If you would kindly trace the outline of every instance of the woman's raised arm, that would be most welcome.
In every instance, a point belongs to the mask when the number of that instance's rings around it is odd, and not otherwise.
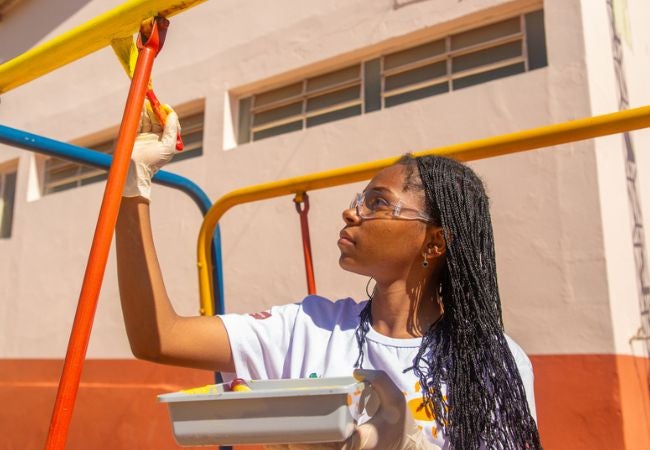
[[[138,358],[161,363],[218,371],[234,371],[228,335],[222,321],[217,317],[200,316],[183,318],[176,313],[166,291],[157,257],[152,234],[149,211],[149,188],[152,176],[173,155],[178,129],[178,119],[173,111],[168,117],[164,132],[143,113],[142,133],[138,137],[134,146],[132,167],[129,173],[116,228],[116,242],[119,288],[123,313],[128,337],[134,355]]]

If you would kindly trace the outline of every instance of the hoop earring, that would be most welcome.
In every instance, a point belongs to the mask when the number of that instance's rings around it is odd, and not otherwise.
[[[423,256],[422,266],[423,268],[427,268],[429,265],[429,263],[426,257],[427,256]]]
[[[369,291],[369,287],[372,280],[373,282],[373,278],[371,277],[370,277],[367,283],[366,288],[366,293],[370,301],[371,300],[372,300],[374,292],[374,288],[373,287],[373,291],[372,295]]]

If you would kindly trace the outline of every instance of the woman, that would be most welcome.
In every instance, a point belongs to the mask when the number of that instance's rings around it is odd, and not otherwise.
[[[414,440],[454,449],[541,449],[535,422],[531,364],[520,347],[504,335],[496,274],[494,245],[487,197],[480,179],[466,166],[445,157],[407,157],[378,173],[343,213],[344,226],[338,242],[341,268],[376,280],[369,301],[357,303],[348,298],[334,302],[312,295],[300,303],[272,308],[264,313],[215,317],[180,317],[175,313],[166,294],[151,235],[148,198],[151,177],[173,154],[178,121],[172,113],[163,133],[143,115],[143,132],[135,143],[133,169],[129,175],[117,227],[118,274],[125,322],[132,349],[136,357],[163,363],[233,373],[251,379],[349,375],[356,368],[364,368],[356,374],[376,385],[385,406],[367,427],[360,426],[347,447],[362,448],[389,448],[388,441],[404,449]],[[396,404],[401,414],[391,414]]]

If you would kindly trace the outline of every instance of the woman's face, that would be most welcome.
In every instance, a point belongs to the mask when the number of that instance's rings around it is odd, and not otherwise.
[[[355,208],[349,208],[343,211],[345,226],[341,231],[338,246],[341,252],[339,263],[343,269],[366,276],[371,276],[379,282],[390,282],[401,278],[405,279],[413,273],[413,269],[421,270],[424,250],[427,246],[427,224],[420,220],[406,220],[392,215],[388,204],[396,204],[400,201],[405,209],[425,211],[424,192],[415,189],[404,190],[406,169],[404,165],[399,164],[384,169],[373,178],[364,190],[367,206],[371,208],[376,207],[385,209],[375,217],[364,219],[358,216]]]

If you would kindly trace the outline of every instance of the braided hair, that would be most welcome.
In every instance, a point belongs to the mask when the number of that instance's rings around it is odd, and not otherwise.
[[[440,291],[444,315],[425,332],[413,365],[404,371],[412,371],[422,385],[423,407],[434,416],[454,450],[475,450],[483,445],[491,449],[541,449],[537,427],[530,413],[523,384],[516,364],[504,335],[501,306],[497,282],[494,243],[488,199],[481,181],[469,167],[452,159],[436,156],[414,157],[406,154],[398,163],[405,166],[406,179],[404,189],[419,189],[425,192],[426,211],[444,231],[447,248],[445,264],[440,275]],[[370,300],[360,314],[360,323],[356,331],[359,349],[358,368],[363,364],[363,341],[372,321]]]

